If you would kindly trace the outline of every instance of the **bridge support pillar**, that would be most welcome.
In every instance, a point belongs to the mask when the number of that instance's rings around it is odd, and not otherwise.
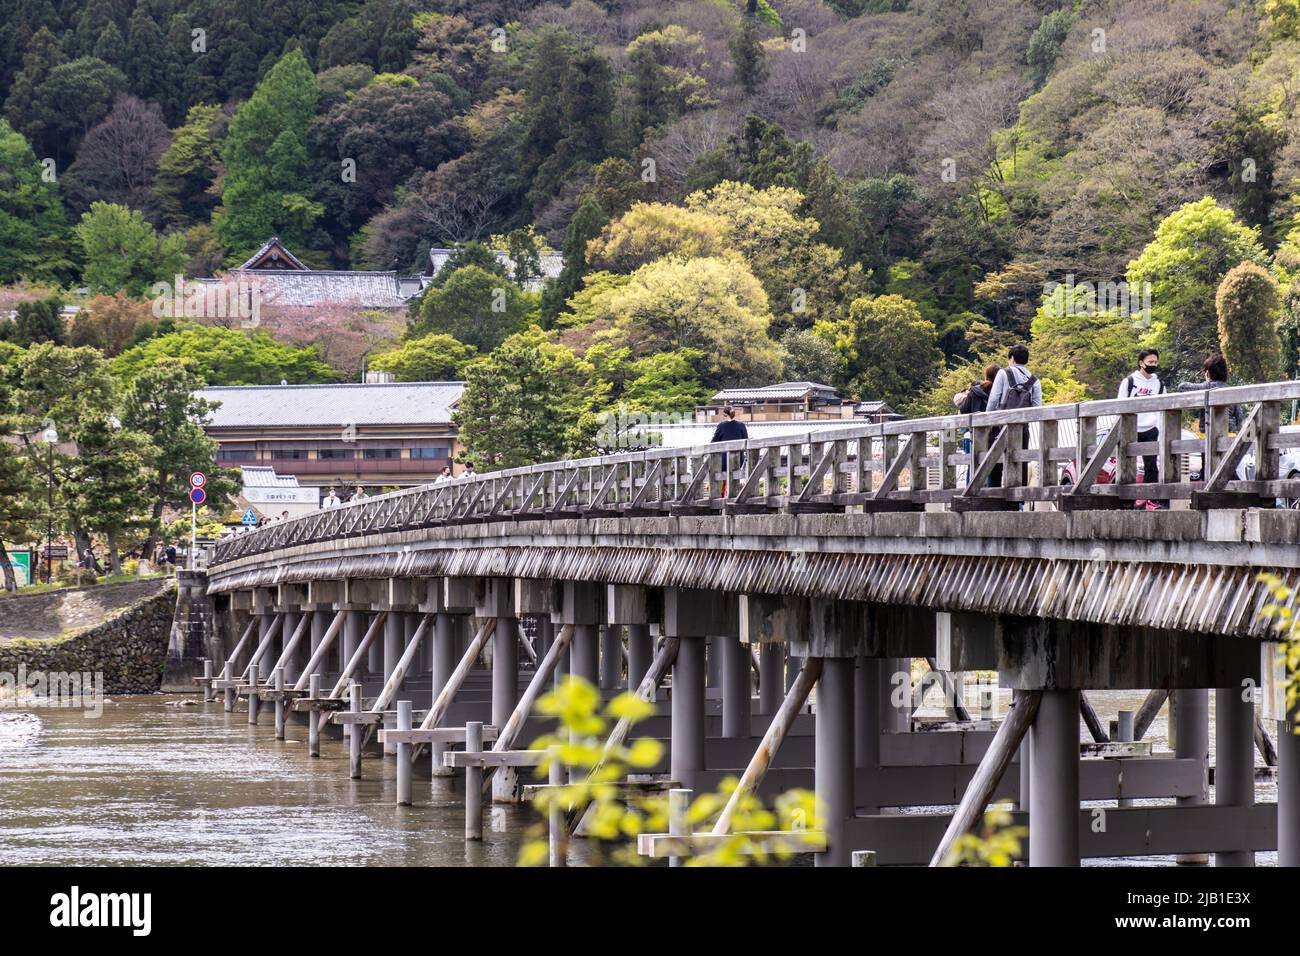
[[[733,636],[714,637],[714,647],[720,650],[723,695],[722,734],[724,738],[750,737],[751,689],[751,658],[749,646]]]
[[[1033,724],[1030,806],[1029,861],[1031,866],[1078,866],[1080,858],[1079,828],[1079,691],[1072,689],[1043,690],[1041,703]]]
[[[368,625],[367,615],[361,609],[351,608],[338,608],[348,612],[344,622],[342,640],[339,645],[339,655],[338,670],[341,674],[350,660],[354,656]]]
[[[383,649],[383,682],[385,686],[394,673],[404,651],[406,636],[406,614],[391,609],[384,623]],[[383,744],[384,755],[392,755],[396,753],[396,745]],[[400,692],[402,684],[396,689]]]
[[[877,769],[880,765],[880,684],[879,679],[880,659],[861,656],[856,659],[854,698],[854,765],[860,769]],[[878,812],[878,808],[873,805],[867,808],[870,813]]]
[[[784,697],[785,681],[784,682],[785,654],[784,645],[777,643],[761,643],[759,647],[759,713],[765,715],[775,715]]]
[[[1255,712],[1252,683],[1250,691],[1240,686],[1219,688],[1215,692],[1216,732],[1215,804],[1221,806],[1254,806],[1254,738]],[[1253,850],[1216,852],[1214,863],[1216,867],[1252,867],[1255,862]]]
[[[600,673],[599,660],[599,626],[595,624],[576,624],[574,628],[574,633],[570,648],[570,669],[572,674],[582,678],[595,686],[599,686]]]
[[[491,711],[493,725],[499,730],[506,726],[519,701],[519,670],[518,665],[519,643],[517,618],[498,618],[493,638],[492,653],[492,701]],[[502,767],[492,776],[492,798],[497,801],[512,802],[517,789],[517,773],[514,768]],[[467,793],[469,788],[469,775],[467,775]]]
[[[438,695],[447,684],[457,663],[457,633],[460,617],[444,611],[436,612],[432,648],[432,689],[431,700],[436,700]],[[454,776],[455,770],[443,764],[443,754],[447,748],[447,744],[435,743],[431,745],[432,777]]]
[[[719,689],[721,685],[722,661],[723,654],[719,638],[709,636],[706,640],[707,648],[707,659],[706,689]]]
[[[607,624],[601,632],[600,643],[600,688],[608,690],[616,690],[621,682],[623,649],[622,644],[622,627],[617,624]]]
[[[649,625],[645,623],[627,625],[628,645],[628,677],[627,686],[630,691],[635,691],[648,670],[653,656],[653,643],[651,638]]]
[[[673,780],[686,789],[694,789],[696,774],[705,769],[705,724],[706,640],[702,637],[682,637],[673,667],[671,709],[671,735],[670,772]]]
[[[285,647],[301,622],[302,612],[295,608],[287,608],[284,615],[285,619],[282,626],[281,645]],[[300,666],[298,653],[295,649],[294,654],[283,663],[284,679],[291,685],[297,678]],[[268,661],[268,665],[274,664],[279,658],[278,654],[277,656]]]
[[[854,815],[855,750],[854,737],[855,709],[855,661],[853,657],[826,657],[823,666],[817,689],[815,741],[815,792],[822,817],[821,824],[827,836],[827,851],[815,855],[816,866],[848,866],[852,851],[847,841],[847,824]]]
[[[1177,798],[1176,803],[1182,807],[1208,804],[1208,754],[1209,744],[1208,721],[1208,691],[1203,689],[1174,690],[1171,698],[1173,745],[1176,758],[1192,759],[1199,762],[1201,769],[1201,792],[1196,795]],[[1208,862],[1207,854],[1196,853],[1177,855],[1177,862],[1184,864],[1204,864]]]
[[[913,705],[911,687],[911,658],[888,657],[882,659],[882,666],[880,675],[881,693],[881,730],[887,733],[905,733],[910,731]]]
[[[1276,721],[1276,744],[1278,756],[1278,866],[1300,867],[1300,735],[1295,734],[1296,714],[1294,710],[1288,719]]]

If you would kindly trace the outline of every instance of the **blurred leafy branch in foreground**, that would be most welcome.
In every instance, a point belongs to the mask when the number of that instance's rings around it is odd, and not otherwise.
[[[1263,573],[1257,578],[1268,587],[1273,600],[1260,611],[1261,617],[1271,621],[1284,642],[1280,651],[1285,667],[1285,688],[1287,713],[1295,713],[1300,695],[1300,680],[1296,679],[1300,671],[1300,621],[1291,605],[1295,595],[1294,589],[1287,585],[1275,574]],[[1300,733],[1300,723],[1293,721],[1293,733]]]
[[[1028,834],[1028,827],[1011,825],[1013,818],[1008,810],[994,806],[985,813],[981,832],[965,834],[956,840],[941,864],[946,867],[970,866],[975,867],[1010,867],[1014,859],[1022,856],[1022,841]]]
[[[531,803],[545,821],[552,812],[585,820],[583,835],[588,839],[586,859],[594,865],[642,865],[647,861],[637,853],[636,838],[641,833],[668,833],[669,811],[667,794],[640,796],[623,784],[629,773],[646,773],[661,762],[665,746],[655,738],[641,737],[626,745],[609,746],[605,740],[613,723],[625,719],[633,726],[654,714],[654,705],[629,692],[613,697],[602,711],[599,691],[583,678],[570,675],[554,690],[538,699],[537,712],[557,719],[556,731],[533,742],[531,749],[548,751],[536,774],[543,782],[549,778],[552,763],[558,762],[567,778],[575,770],[573,782],[538,790]],[[689,866],[742,866],[786,862],[797,852],[800,834],[816,828],[815,797],[809,790],[791,790],[781,795],[770,810],[752,792],[741,796],[731,818],[730,834],[707,851],[694,854],[685,861]],[[700,794],[685,808],[684,819],[688,832],[708,831],[717,820],[739,781],[732,776],[721,783],[717,791]],[[523,866],[547,865],[549,852],[547,823],[541,822],[530,827],[517,862]],[[753,835],[755,831],[787,830],[792,838],[768,844]],[[567,857],[567,829],[563,828],[565,843],[561,850]]]

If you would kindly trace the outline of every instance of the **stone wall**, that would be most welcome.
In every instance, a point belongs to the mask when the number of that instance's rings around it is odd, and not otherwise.
[[[160,689],[172,625],[176,593],[170,582],[159,582],[133,603],[113,610],[108,618],[88,628],[65,637],[0,639],[0,671],[16,675],[21,664],[29,675],[33,671],[56,672],[103,672],[105,692],[110,694],[153,693]],[[35,600],[40,594],[27,598],[9,598],[3,611],[19,601]]]

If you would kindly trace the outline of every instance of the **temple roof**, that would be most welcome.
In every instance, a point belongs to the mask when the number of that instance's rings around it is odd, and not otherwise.
[[[289,251],[276,236],[272,236],[247,260],[237,268],[243,270],[309,271],[309,267]]]

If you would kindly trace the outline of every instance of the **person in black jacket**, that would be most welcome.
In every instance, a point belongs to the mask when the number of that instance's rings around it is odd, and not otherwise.
[[[735,420],[736,410],[732,405],[726,405],[723,409],[724,418],[717,426],[711,439],[713,443],[747,439],[748,435],[745,423]],[[732,467],[738,466],[741,453],[732,453],[730,463]],[[728,493],[728,482],[723,480],[720,487],[721,495],[725,498]]]
[[[723,408],[724,419],[717,426],[711,439],[711,443],[746,439],[748,436],[745,424],[735,419],[736,411],[733,406],[728,405]]]
[[[985,368],[983,381],[973,383],[966,391],[959,393],[953,398],[960,414],[970,414],[983,412],[986,408],[994,380],[1000,368],[995,364],[990,364]]]

